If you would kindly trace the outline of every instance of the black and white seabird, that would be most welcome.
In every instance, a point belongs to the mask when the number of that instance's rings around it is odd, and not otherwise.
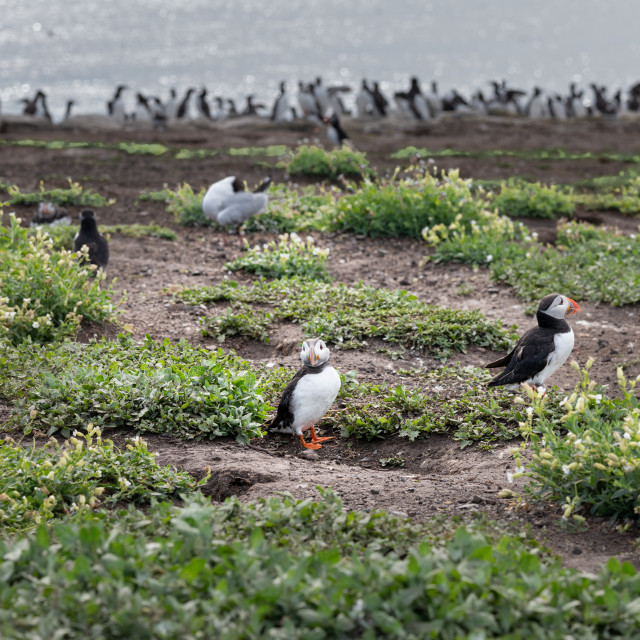
[[[553,293],[546,296],[540,301],[536,315],[538,326],[531,329],[522,336],[512,351],[501,359],[486,365],[486,368],[506,367],[504,371],[490,381],[487,386],[507,385],[513,389],[523,382],[542,387],[545,381],[566,362],[574,346],[574,335],[566,317],[580,311],[579,305],[571,299],[560,294]]]
[[[234,176],[229,176],[212,184],[203,197],[202,208],[204,215],[209,219],[215,221],[225,229],[224,241],[226,244],[227,226],[237,226],[241,247],[242,239],[241,227],[244,222],[264,209],[268,202],[268,196],[264,192],[271,182],[271,178],[266,178],[253,193],[245,191],[243,182]]]
[[[327,125],[327,135],[332,144],[336,147],[341,148],[344,144],[348,144],[350,140],[348,136],[342,127],[336,114],[334,113],[328,118],[323,118],[323,122]]]
[[[78,253],[84,245],[88,247],[88,259],[90,263],[96,265],[97,268],[105,270],[107,266],[109,258],[109,249],[108,242],[98,230],[94,211],[90,209],[85,209],[80,214],[81,224],[79,232],[74,238],[73,251]]]
[[[333,439],[332,437],[318,437],[315,431],[315,427],[332,405],[340,389],[341,383],[340,374],[328,363],[330,352],[322,339],[308,339],[303,343],[300,355],[303,365],[286,387],[281,398],[276,415],[269,428],[273,431],[291,433],[297,435],[306,449],[321,449],[321,442]],[[303,431],[311,431],[312,442],[308,443],[304,440]]]
[[[274,103],[271,114],[271,120],[275,122],[280,122],[288,120],[291,118],[288,96],[286,90],[286,84],[284,81],[280,83],[280,93]]]

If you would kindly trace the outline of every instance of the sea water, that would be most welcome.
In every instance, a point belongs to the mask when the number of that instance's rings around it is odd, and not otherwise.
[[[537,84],[546,89],[565,92],[571,80],[586,88],[593,81],[623,90],[640,78],[639,40],[637,32],[640,4],[635,0],[444,0],[228,0],[0,0],[0,107],[4,113],[19,113],[23,107],[18,100],[44,88],[55,117],[61,117],[67,98],[76,100],[75,113],[103,113],[117,83],[128,84],[127,107],[133,111],[135,91],[167,97],[172,86],[182,93],[188,86],[206,86],[212,95],[235,98],[241,108],[248,93],[256,94],[256,101],[271,104],[283,79],[296,93],[298,80],[310,81],[320,75],[326,84],[348,84],[357,90],[363,77],[379,80],[385,92],[408,88],[409,77],[416,74],[425,85],[436,79],[442,93],[453,86],[466,95],[479,88],[490,94],[489,80],[504,78],[510,86],[528,89]]]

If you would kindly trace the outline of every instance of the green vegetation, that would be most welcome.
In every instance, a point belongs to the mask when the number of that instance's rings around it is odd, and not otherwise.
[[[456,220],[467,226],[478,217],[482,207],[474,197],[470,189],[471,181],[460,179],[457,169],[437,176],[428,172],[408,178],[399,179],[394,175],[390,180],[377,184],[366,182],[356,193],[345,195],[336,202],[336,212],[333,228],[373,236],[399,237],[404,236],[419,238],[424,227],[439,224],[448,224]]]
[[[10,197],[6,205],[32,205],[44,202],[49,202],[59,205],[65,205],[95,207],[104,207],[114,204],[115,200],[111,199],[109,200],[98,194],[93,192],[89,189],[84,189],[80,184],[69,179],[69,188],[60,188],[45,190],[43,181],[40,184],[40,191],[32,193],[21,193],[19,189],[16,185],[7,186],[7,191]]]
[[[296,501],[287,496],[245,505],[234,499],[217,508],[198,498],[188,500],[183,508],[156,503],[143,514],[132,507],[112,517],[78,516],[11,541],[0,540],[0,554],[5,558],[0,593],[4,614],[0,623],[0,634],[8,639],[42,636],[41,629],[65,629],[67,639],[213,637],[224,639],[267,637],[416,639],[420,638],[527,637],[633,638],[640,633],[637,611],[640,578],[631,565],[611,560],[597,576],[563,568],[559,561],[542,558],[536,548],[516,537],[493,535],[459,526],[453,534],[427,525],[417,525],[380,513],[344,512],[340,501],[328,492],[320,502]]]
[[[204,216],[202,209],[202,200],[207,189],[202,189],[196,194],[190,185],[184,183],[174,191],[170,190],[166,190],[169,194],[167,207],[167,211],[173,215],[176,223],[186,226],[208,226],[215,223]]]
[[[264,245],[251,248],[247,247],[246,253],[229,263],[225,264],[225,268],[234,271],[242,270],[269,278],[279,278],[297,276],[307,279],[326,282],[331,280],[326,267],[329,250],[316,247],[313,238],[309,237],[304,241],[295,233],[281,235],[277,243],[273,241]]]
[[[102,289],[103,274],[93,278],[89,277],[95,267],[80,265],[73,253],[53,250],[51,237],[38,230],[33,234],[21,227],[14,214],[10,214],[10,227],[0,227],[0,339],[7,339],[16,344],[26,339],[36,342],[48,342],[75,334],[82,321],[101,324],[114,319],[115,315],[111,299],[113,292],[111,286]]]
[[[53,350],[28,346],[18,350],[5,349],[0,358],[8,373],[0,388],[3,395],[14,400],[11,422],[24,428],[27,433],[34,429],[46,431],[49,435],[59,430],[65,438],[75,429],[82,430],[90,422],[102,429],[124,426],[157,433],[169,433],[185,438],[211,438],[230,434],[240,441],[259,435],[268,407],[263,401],[262,383],[252,371],[252,366],[236,357],[193,347],[183,341],[174,345],[167,341],[157,342],[149,338],[139,345],[130,337],[121,335],[115,340],[92,341],[87,345],[66,342]]]
[[[640,239],[635,235],[629,236],[604,229],[599,229],[587,224],[568,223],[559,226],[556,246],[543,248],[537,243],[520,245],[505,252],[504,259],[494,261],[490,264],[492,279],[510,284],[521,297],[532,302],[539,300],[544,292],[555,291],[570,292],[577,300],[588,300],[596,303],[603,302],[618,306],[640,302]],[[535,278],[530,277],[532,273],[536,274]]]
[[[337,286],[295,278],[272,281],[260,281],[250,286],[239,286],[236,282],[226,281],[217,286],[183,290],[177,296],[187,303],[194,305],[218,302],[237,302],[247,305],[268,305],[273,308],[271,321],[300,322],[306,336],[322,336],[326,341],[344,348],[357,348],[366,344],[368,338],[380,338],[387,342],[415,349],[425,350],[444,360],[455,351],[464,352],[468,345],[486,346],[496,349],[506,348],[514,336],[497,322],[489,322],[479,311],[463,311],[435,307],[421,302],[413,295],[405,291],[396,292],[359,285],[353,288],[342,284]],[[265,318],[264,308],[246,307],[244,313],[246,323],[261,322]],[[202,321],[206,331],[216,335],[217,319],[204,317]]]
[[[640,301],[640,239],[634,234],[630,236],[605,229],[599,229],[587,224],[571,222],[559,225],[556,247],[544,247],[532,237],[524,235],[524,228],[502,216],[484,212],[468,233],[458,220],[449,226],[441,225],[423,230],[423,238],[435,248],[433,260],[488,265],[493,280],[511,285],[519,296],[532,303],[550,291],[570,292],[576,299],[607,303],[618,306]]]
[[[411,380],[413,386],[362,383],[346,380],[339,394],[346,407],[329,418],[344,437],[355,437],[369,440],[397,435],[411,440],[427,437],[432,433],[448,433],[464,447],[476,443],[484,447],[501,440],[509,440],[519,436],[519,423],[526,419],[524,408],[513,403],[513,396],[508,392],[496,389],[487,395],[486,384],[492,377],[486,370],[470,367],[446,367],[417,375],[412,371],[401,372]],[[480,396],[484,398],[482,402],[477,401]],[[554,391],[548,391],[554,397]]]
[[[391,154],[392,158],[402,159],[431,158],[435,159],[440,158],[464,157],[469,158],[520,158],[528,160],[543,160],[550,161],[581,160],[585,159],[640,164],[640,154],[632,154],[601,152],[594,153],[590,152],[570,152],[559,148],[530,150],[503,150],[499,149],[471,151],[453,149],[431,150],[424,148],[418,148],[410,146]]]
[[[313,146],[301,146],[293,153],[286,171],[291,175],[297,175],[335,180],[340,177],[362,179],[375,177],[375,172],[370,167],[368,161],[363,153],[346,148],[331,151],[327,151]]]
[[[166,227],[162,227],[156,224],[147,225],[135,224],[119,224],[115,225],[99,225],[99,229],[102,234],[108,237],[112,234],[118,234],[130,237],[153,237],[171,240],[176,240],[177,236],[174,231]],[[78,225],[70,225],[66,226],[62,225],[42,225],[44,226],[30,229],[30,233],[35,234],[39,228],[40,232],[52,238],[54,249],[64,249],[70,251],[73,247],[73,241],[80,228]]]
[[[539,183],[525,183],[510,180],[501,184],[500,192],[489,198],[490,205],[497,208],[500,213],[513,217],[533,217],[554,218],[573,215],[575,208],[575,202],[571,194],[561,190],[555,185],[546,186]]]
[[[621,398],[610,397],[589,378],[589,370],[594,360],[589,360],[582,373],[582,379],[572,394],[564,398],[560,404],[564,414],[559,420],[551,418],[548,411],[550,401],[531,390],[532,406],[528,410],[528,419],[521,425],[523,433],[531,442],[532,455],[528,470],[523,474],[530,478],[529,490],[540,499],[549,499],[564,503],[566,519],[575,512],[587,511],[591,514],[619,518],[637,518],[640,513],[640,499],[637,492],[640,481],[640,411],[635,389],[640,377],[630,381],[626,379],[621,368],[618,369],[618,382],[623,394]],[[531,421],[536,413],[536,433],[531,430]]]
[[[180,492],[192,492],[207,480],[197,482],[185,472],[177,472],[168,467],[160,467],[155,461],[155,454],[148,451],[146,443],[139,437],[133,438],[124,451],[119,450],[110,440],[103,440],[100,431],[89,425],[85,437],[72,437],[62,445],[52,438],[45,447],[24,446],[9,439],[0,440],[0,523],[3,533],[31,528],[44,521],[90,511],[103,505],[110,506],[125,502],[148,503],[155,499],[163,500],[179,496]]]

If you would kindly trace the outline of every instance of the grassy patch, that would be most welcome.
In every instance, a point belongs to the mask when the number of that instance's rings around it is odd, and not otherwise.
[[[391,158],[404,159],[427,158],[455,158],[459,157],[474,158],[507,158],[511,157],[532,160],[564,161],[569,160],[596,160],[640,164],[640,154],[633,154],[602,152],[572,152],[558,148],[527,150],[514,150],[492,149],[469,151],[454,149],[431,150],[424,148],[418,148],[410,146],[391,154]]]
[[[301,323],[306,336],[320,336],[326,341],[344,348],[357,348],[366,345],[366,339],[375,337],[410,348],[428,351],[437,357],[445,359],[455,351],[464,352],[469,345],[488,346],[494,349],[506,348],[514,336],[497,322],[490,322],[479,311],[462,311],[436,307],[418,301],[417,297],[405,291],[396,292],[359,285],[355,287],[337,286],[293,278],[269,282],[261,281],[251,286],[239,286],[236,282],[226,281],[217,286],[183,290],[177,296],[190,305],[219,302],[236,302],[248,305],[268,305],[273,308],[272,319]],[[244,313],[249,324],[264,318],[264,309],[254,307],[250,315]],[[206,330],[215,333],[217,320],[202,318]]]
[[[343,196],[336,203],[335,219],[332,223],[333,228],[373,236],[396,237],[406,236],[419,238],[424,227],[440,224],[449,224],[458,219],[467,225],[477,217],[482,208],[482,203],[478,202],[471,190],[471,181],[460,179],[458,171],[451,171],[438,176],[427,172],[422,175],[401,179],[393,178],[380,184],[366,183],[354,193]]]
[[[575,208],[575,203],[573,195],[562,190],[554,185],[547,186],[540,183],[526,183],[509,181],[502,184],[499,192],[492,196],[489,201],[492,207],[496,207],[501,214],[513,217],[532,217],[553,218],[573,215]]]
[[[202,189],[196,193],[189,184],[185,183],[174,191],[168,190],[169,195],[167,203],[167,211],[173,215],[176,223],[185,226],[208,226],[215,223],[204,216],[202,209],[202,200],[207,189]]]
[[[458,220],[449,226],[441,225],[424,231],[425,240],[434,248],[433,261],[460,262],[488,266],[493,280],[511,285],[521,297],[530,302],[535,302],[551,291],[565,291],[576,299],[607,303],[617,306],[640,302],[640,238],[634,234],[629,236],[605,229],[599,229],[587,224],[571,222],[559,226],[556,246],[543,246],[525,232],[524,227],[502,216],[485,212],[478,218],[479,224],[473,225],[468,232]]]
[[[346,381],[339,394],[346,406],[330,418],[336,428],[340,429],[343,436],[361,438],[368,440],[396,435],[412,440],[427,437],[432,433],[448,433],[464,447],[476,443],[486,447],[498,441],[510,440],[520,436],[519,423],[527,418],[522,404],[514,404],[512,393],[497,389],[487,394],[486,383],[493,377],[485,370],[472,367],[446,367],[425,373],[404,372],[411,384],[383,385]],[[551,397],[555,397],[554,391],[550,391]]]
[[[115,200],[111,199],[107,199],[89,189],[84,189],[80,184],[69,179],[69,188],[45,189],[44,185],[41,181],[39,191],[31,193],[22,193],[16,185],[12,185],[7,187],[9,198],[7,205],[32,205],[44,202],[51,202],[58,205],[85,206],[98,208],[108,206],[114,204]]]
[[[109,440],[103,440],[99,431],[90,425],[87,434],[78,438],[73,437],[61,445],[52,438],[45,447],[24,446],[9,439],[0,440],[0,527],[4,533],[30,528],[42,522],[67,515],[73,515],[104,506],[113,506],[122,502],[144,503],[176,497],[182,492],[192,492],[206,480],[196,482],[189,474],[158,465],[155,461],[155,454],[148,451],[146,443],[139,437],[135,438],[121,451]]]
[[[103,289],[101,285],[104,275],[91,279],[89,267],[81,266],[72,253],[62,250],[53,250],[51,238],[39,230],[33,233],[22,227],[12,213],[9,227],[0,227],[0,337],[15,343],[28,339],[38,342],[47,342],[75,334],[82,321],[104,323],[115,318],[111,300],[112,288]]]
[[[248,247],[246,253],[229,263],[225,263],[225,268],[234,271],[241,270],[269,278],[279,278],[297,276],[307,279],[327,282],[331,280],[326,267],[329,250],[316,247],[313,238],[309,237],[304,241],[294,232],[289,236],[288,234],[280,236],[279,242],[271,242],[262,246]]]
[[[0,541],[0,553],[5,559],[0,595],[5,613],[0,623],[3,638],[35,637],[43,629],[69,629],[69,638],[127,637],[138,638],[214,637],[223,639],[259,637],[404,638],[521,637],[634,637],[640,630],[635,604],[640,594],[640,578],[631,565],[613,560],[596,576],[563,568],[559,561],[541,558],[537,550],[514,536],[493,537],[472,528],[458,527],[453,534],[434,536],[426,525],[414,525],[381,513],[344,512],[338,499],[327,493],[321,502],[299,501],[286,497],[246,505],[231,499],[219,508],[196,499],[179,508],[159,503],[143,514],[132,508],[114,518],[80,517],[11,541]]]
[[[564,518],[584,510],[595,515],[619,518],[637,518],[640,514],[640,499],[637,492],[640,482],[640,410],[635,388],[640,378],[628,381],[619,367],[618,380],[622,393],[622,398],[611,398],[589,378],[589,370],[594,360],[589,360],[582,373],[582,379],[573,392],[559,404],[564,414],[558,419],[550,416],[549,409],[550,400],[531,391],[533,411],[529,408],[529,417],[522,430],[531,443],[532,457],[525,475],[530,478],[528,489],[537,497],[562,502],[565,507]],[[530,427],[535,413],[537,420],[536,433]]]
[[[364,154],[347,148],[336,150],[328,151],[312,146],[300,146],[292,155],[291,159],[286,168],[289,175],[297,175],[335,180],[340,176],[351,178],[361,179],[374,177],[375,174]]]
[[[35,429],[52,433],[60,431],[67,438],[73,429],[83,430],[89,422],[102,429],[124,426],[157,433],[168,433],[185,438],[211,438],[229,434],[241,441],[260,434],[259,428],[269,407],[263,402],[263,385],[249,364],[220,350],[215,352],[194,348],[184,341],[174,345],[167,340],[158,343],[149,338],[137,345],[131,337],[120,335],[117,340],[94,342],[87,344],[65,343],[54,349],[28,347],[18,350],[5,349],[0,359],[10,373],[0,386],[3,396],[15,399],[11,423],[19,425],[28,433]]]

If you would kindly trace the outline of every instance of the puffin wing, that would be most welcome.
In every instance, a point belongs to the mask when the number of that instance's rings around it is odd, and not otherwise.
[[[291,430],[293,423],[294,417],[292,409],[292,404],[293,394],[298,382],[306,372],[303,366],[296,373],[285,389],[280,400],[276,415],[269,426],[274,430],[283,431]]]
[[[549,355],[554,350],[553,333],[542,332],[539,328],[533,328],[520,339],[511,354],[491,365],[496,366],[507,358],[509,359],[505,370],[489,382],[487,386],[494,386],[525,382],[544,369],[548,362]]]
[[[221,225],[240,225],[251,217],[264,209],[268,202],[268,198],[266,194],[262,193],[237,192],[224,203],[224,208],[217,213],[217,222]]]
[[[202,209],[205,216],[210,219],[217,220],[220,211],[224,209],[228,201],[235,195],[233,184],[235,180],[235,176],[229,176],[211,185],[205,194],[202,201]]]
[[[504,367],[508,365],[516,350],[515,347],[511,352],[499,359],[495,361],[485,365],[485,368],[493,368]]]

